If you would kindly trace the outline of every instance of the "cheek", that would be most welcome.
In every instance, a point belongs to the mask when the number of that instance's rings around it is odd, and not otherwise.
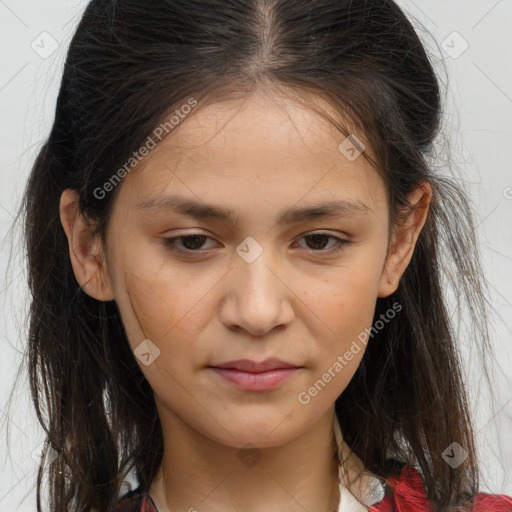
[[[145,337],[150,339],[159,345],[167,345],[172,339],[177,337],[181,329],[193,330],[193,311],[196,300],[196,294],[192,292],[192,287],[187,286],[173,275],[161,273],[157,279],[146,276],[139,270],[136,274],[128,271],[125,275],[126,293],[133,308],[133,312]]]
[[[127,331],[129,342],[141,370],[157,396],[166,397],[166,401],[177,408],[189,399],[189,394],[183,393],[184,385],[188,381],[191,368],[206,357],[203,353],[206,348],[196,345],[197,331],[202,328],[193,314],[194,310],[193,305],[197,300],[192,287],[182,287],[172,276],[160,274],[158,280],[143,275],[143,269],[138,268],[137,274],[126,272],[125,287],[128,306],[122,312],[123,324],[130,325],[131,318],[137,327]],[[149,339],[156,349],[152,348],[154,357],[146,364],[142,357],[147,351],[147,344],[141,345],[142,339]],[[193,390],[187,386],[189,393]]]
[[[145,337],[150,339],[159,345],[162,341],[162,335],[165,330],[170,331],[175,322],[175,318],[179,313],[175,307],[171,308],[170,304],[172,300],[168,293],[162,294],[161,285],[155,285],[154,281],[150,281],[131,272],[126,272],[125,277],[125,287],[127,297],[132,308],[132,312],[137,322]]]
[[[317,281],[314,293],[308,292],[308,301],[315,313],[329,329],[328,336],[318,336],[319,348],[317,362],[314,369],[315,378],[335,383],[334,387],[340,392],[344,389],[352,377],[360,363],[365,351],[368,338],[368,332],[372,324],[377,299],[378,277],[374,267],[361,264],[356,265],[348,265],[332,275],[332,279]]]
[[[157,362],[159,366],[164,365],[169,368],[186,367],[199,365],[208,360],[210,347],[201,335],[211,322],[214,306],[211,302],[214,289],[220,278],[210,272],[198,279],[196,269],[185,270],[181,268],[168,266],[168,268],[153,265],[146,267],[137,267],[136,271],[125,273],[125,291],[127,305],[124,309],[123,322],[131,317],[139,328],[140,335],[128,336],[133,349],[145,338],[150,339],[159,348],[161,353]],[[156,274],[154,268],[160,268]]]
[[[374,268],[361,265],[348,265],[332,273],[331,278],[315,282],[314,287],[312,282],[310,288],[315,290],[308,293],[308,301],[312,306],[314,311],[337,335],[343,332],[343,339],[349,334],[353,335],[358,333],[353,330],[360,330],[372,323],[377,297],[379,278]]]

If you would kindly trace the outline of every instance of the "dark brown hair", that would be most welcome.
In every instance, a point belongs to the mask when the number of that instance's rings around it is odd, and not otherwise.
[[[436,174],[429,163],[440,128],[442,111],[440,85],[431,61],[410,21],[392,0],[94,0],[89,2],[69,47],[51,133],[38,154],[28,182],[23,208],[31,303],[27,354],[32,397],[37,415],[57,456],[48,471],[51,511],[110,511],[117,498],[123,477],[133,467],[143,490],[147,490],[163,457],[162,432],[152,392],[129,347],[116,304],[94,300],[79,287],[71,267],[67,240],[59,218],[59,198],[66,188],[78,190],[82,215],[98,222],[97,231],[103,238],[119,185],[101,199],[93,192],[105,184],[168,114],[192,97],[202,106],[230,93],[246,94],[256,86],[311,93],[327,100],[370,142],[375,167],[385,179],[390,196],[390,218],[395,226],[401,206],[409,206],[406,195],[421,182],[429,183],[434,192],[429,214],[411,261],[394,295],[377,301],[375,321],[397,301],[404,307],[396,318],[372,337],[358,370],[335,404],[344,438],[370,472],[387,479],[398,471],[392,460],[400,460],[420,469],[433,509],[443,511],[471,499],[478,490],[478,474],[473,435],[460,368],[456,338],[443,287],[448,282],[472,313],[474,341],[483,346],[488,342],[485,305],[472,214],[465,192],[449,177]],[[469,453],[464,463],[454,469],[442,459],[442,452],[455,440]],[[37,499],[40,511],[43,468],[38,473]]]

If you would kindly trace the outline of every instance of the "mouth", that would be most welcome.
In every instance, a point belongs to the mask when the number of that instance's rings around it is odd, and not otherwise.
[[[208,366],[215,374],[234,385],[243,390],[250,391],[266,391],[274,389],[300,371],[303,367],[274,358],[259,362],[246,359],[239,360]]]
[[[250,373],[259,373],[271,370],[284,369],[297,368],[302,367],[276,358],[270,358],[261,362],[257,362],[249,359],[242,359],[230,361],[223,363],[212,365],[209,367],[231,369],[237,370]]]

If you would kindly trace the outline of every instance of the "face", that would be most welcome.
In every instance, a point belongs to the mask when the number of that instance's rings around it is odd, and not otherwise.
[[[278,99],[259,92],[245,98],[220,102],[191,113],[123,181],[107,228],[105,253],[108,278],[132,349],[142,370],[153,389],[161,417],[176,418],[208,438],[235,448],[250,443],[262,447],[281,445],[311,428],[346,388],[360,362],[366,347],[360,335],[371,327],[377,297],[386,295],[384,268],[388,249],[388,207],[385,183],[364,157],[338,148],[345,138],[317,114],[289,99]],[[243,359],[259,362],[275,357],[293,367],[256,374],[233,369],[218,370],[220,364]]]

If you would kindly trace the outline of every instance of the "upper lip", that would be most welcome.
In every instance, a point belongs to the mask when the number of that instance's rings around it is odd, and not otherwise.
[[[228,368],[253,373],[258,373],[275,369],[290,368],[297,368],[300,366],[280,360],[276,358],[270,358],[261,362],[257,362],[249,359],[242,359],[230,361],[220,364],[210,365],[217,368]]]

